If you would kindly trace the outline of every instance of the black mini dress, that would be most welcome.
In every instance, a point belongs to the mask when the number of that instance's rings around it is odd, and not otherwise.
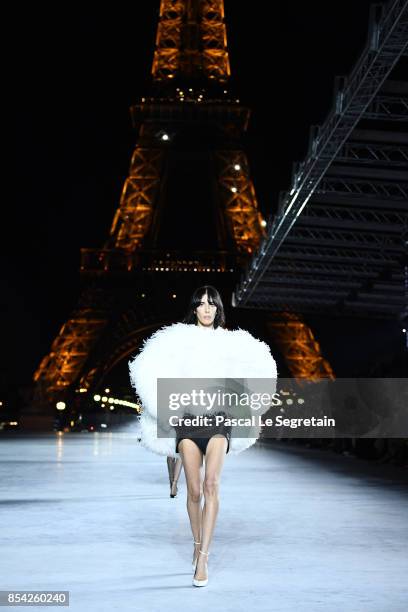
[[[205,456],[208,443],[211,437],[215,435],[220,434],[226,437],[228,443],[226,453],[229,453],[231,433],[232,427],[227,425],[223,422],[216,424],[214,419],[209,418],[211,424],[205,425],[187,425],[183,423],[184,418],[193,418],[194,415],[186,413],[183,418],[180,419],[181,423],[175,427],[176,433],[176,454],[178,451],[178,445],[182,439],[191,439],[200,449]],[[224,416],[225,419],[229,416],[224,412],[216,412],[213,416]]]

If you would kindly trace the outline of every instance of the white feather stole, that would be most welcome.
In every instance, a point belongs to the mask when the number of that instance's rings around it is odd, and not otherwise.
[[[142,402],[143,410],[140,420],[142,444],[150,450],[158,454],[176,457],[175,448],[175,431],[171,428],[166,432],[161,431],[160,436],[166,434],[167,438],[157,437],[157,378],[175,378],[254,379],[258,378],[269,379],[268,392],[273,394],[276,389],[277,370],[275,361],[267,344],[255,338],[247,331],[239,328],[235,330],[227,330],[223,328],[210,329],[192,324],[176,323],[160,328],[145,340],[138,355],[129,362],[129,372],[131,383]],[[255,426],[250,430],[256,437],[234,437],[234,427],[232,431],[229,454],[235,454],[241,452],[256,442],[261,429]],[[267,406],[256,412],[260,415],[267,410]],[[250,381],[249,388],[253,385],[256,381]]]

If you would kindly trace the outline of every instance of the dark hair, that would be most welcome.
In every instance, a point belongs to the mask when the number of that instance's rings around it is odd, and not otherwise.
[[[193,311],[200,305],[203,295],[207,293],[209,303],[215,304],[216,308],[216,314],[214,320],[214,329],[220,327],[225,328],[225,316],[224,309],[221,297],[216,288],[210,285],[205,285],[195,290],[190,300],[189,310],[182,322],[189,324],[197,324],[197,314]]]

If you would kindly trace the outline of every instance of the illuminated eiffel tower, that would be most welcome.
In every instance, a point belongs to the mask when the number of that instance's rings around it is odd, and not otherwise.
[[[85,399],[105,386],[113,369],[120,364],[127,376],[127,360],[135,353],[143,338],[160,326],[180,320],[192,291],[202,284],[213,284],[219,289],[228,309],[232,290],[242,270],[266,233],[264,220],[259,210],[247,158],[241,143],[251,114],[229,90],[230,71],[223,0],[161,0],[150,92],[129,110],[138,135],[129,170],[107,240],[102,249],[81,249],[81,279],[83,286],[77,306],[63,325],[34,375],[35,395],[33,406],[48,407],[50,415],[57,401],[72,401],[80,391]],[[316,359],[322,360],[317,350]]]

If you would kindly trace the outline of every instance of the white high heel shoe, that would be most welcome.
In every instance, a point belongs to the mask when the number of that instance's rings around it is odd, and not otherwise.
[[[208,566],[206,561],[205,565],[207,576],[207,578],[205,579],[199,580],[195,578],[193,578],[193,585],[198,587],[202,587],[207,585],[208,583]],[[200,550],[199,553],[203,554],[207,556],[211,553],[206,553]]]
[[[197,558],[196,556],[195,561],[192,562],[192,569],[195,570],[197,562],[198,556],[197,554]],[[201,544],[201,542],[198,542],[194,541],[194,544]]]

